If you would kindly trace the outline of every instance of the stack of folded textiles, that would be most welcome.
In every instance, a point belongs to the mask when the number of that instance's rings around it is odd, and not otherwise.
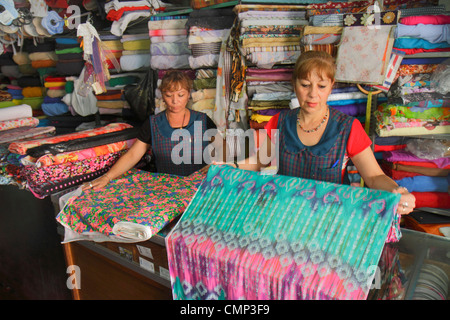
[[[43,114],[41,106],[43,101],[44,93],[44,89],[40,76],[31,75],[29,76],[23,76],[17,79],[17,86],[23,90],[21,92],[22,98],[17,100],[18,104],[26,104],[31,106],[33,110],[33,116],[40,116]]]
[[[150,64],[153,70],[178,69],[185,69],[189,68],[189,57],[191,53],[188,43],[186,24],[188,20],[188,16],[184,15],[172,15],[170,16],[152,16],[148,22],[149,36],[151,41],[150,48],[151,59]]]
[[[383,158],[382,167],[386,174],[396,181],[399,185],[405,187],[416,196],[416,208],[426,207],[441,208],[447,209],[450,208],[449,179],[450,179],[450,154],[449,150],[450,144],[448,140],[437,140],[418,138],[407,138],[405,148],[401,149],[383,152]],[[405,144],[405,140],[401,142]]]
[[[123,94],[123,90],[126,85],[138,83],[145,74],[134,72],[122,72],[124,73],[111,74],[109,80],[105,82],[106,92],[95,96],[97,99],[96,103],[100,114],[107,114],[124,115],[130,108],[128,102],[124,99]]]
[[[192,50],[192,55],[189,56],[189,65],[191,69],[210,68],[217,68],[218,66],[221,46],[223,41],[227,39],[236,16],[232,8],[228,8],[210,9],[207,8],[199,10],[195,10],[190,13],[186,26],[189,32],[188,37],[189,48]]]
[[[213,112],[215,108],[217,79],[217,69],[196,69],[195,73],[193,90],[191,94],[192,105],[190,107],[191,109],[206,113],[211,119],[213,116]]]
[[[290,10],[283,10],[282,6],[277,6],[271,9],[259,10],[246,9],[245,6],[241,6],[242,11],[237,14],[240,22],[239,38],[242,49],[246,59],[249,63],[255,65],[259,68],[269,69],[276,64],[294,64],[301,52],[300,40],[304,28],[308,23],[305,11],[301,9],[290,8]]]
[[[246,73],[246,81],[248,98],[248,109],[252,111],[249,122],[250,127],[254,129],[262,129],[273,116],[283,110],[287,110],[291,107],[297,107],[290,102],[296,100],[291,81],[292,75],[292,68],[285,67],[283,68],[261,69],[249,67]]]
[[[47,76],[44,80],[44,86],[46,89],[46,95],[42,104],[41,107],[45,115],[49,116],[53,116],[65,114],[69,111],[68,106],[62,99],[67,94],[66,89],[66,84],[67,82],[65,76]]]
[[[126,0],[112,0],[110,1],[103,1],[107,20],[112,21],[110,32],[116,36],[122,36],[131,22],[144,18],[150,17],[154,11],[164,11],[165,7],[159,1],[141,0],[128,1]]]
[[[18,66],[18,71],[23,75],[33,75],[37,73],[36,69],[32,67],[28,52],[21,50],[23,51],[17,52],[13,55],[13,59],[16,63]],[[3,69],[1,73],[6,74]]]
[[[56,44],[55,51],[58,60],[55,66],[56,68],[56,74],[64,76],[78,76],[81,72],[84,66],[85,62],[83,58],[83,51],[76,37],[56,37],[55,40]]]
[[[113,123],[102,127],[50,137],[11,143],[8,148],[9,152],[21,156],[20,162],[23,166],[20,171],[21,176],[27,181],[27,187],[38,199],[49,195],[78,185],[85,181],[91,180],[107,172],[122,154],[132,146],[138,131],[127,123]]]
[[[124,49],[120,37],[112,35],[100,34],[101,45],[104,50],[105,58],[108,65],[108,68],[110,72],[114,71],[119,72],[120,66],[120,60],[122,53]]]
[[[410,55],[418,53],[437,53],[450,52],[450,16],[446,15],[420,15],[418,16],[407,16],[401,18],[396,30],[396,39],[393,45],[396,49],[405,53],[405,55]]]
[[[35,44],[37,45],[31,44],[27,45],[26,48],[29,54],[29,58],[31,61],[31,65],[34,69],[49,68],[55,68],[58,60],[58,57],[55,52],[55,43],[54,39],[50,39],[40,43]]]
[[[123,46],[123,50],[120,59],[120,66],[123,71],[133,71],[150,66],[150,41],[148,33],[140,33],[142,34],[124,35],[122,36],[121,41]]]

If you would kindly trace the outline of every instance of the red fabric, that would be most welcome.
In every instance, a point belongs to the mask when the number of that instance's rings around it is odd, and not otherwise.
[[[374,152],[392,151],[397,150],[398,150],[406,148],[406,144],[402,145],[379,145],[375,144],[374,148]]]
[[[138,7],[125,7],[118,9],[120,10],[115,10],[113,9],[109,11],[106,17],[107,20],[112,21],[117,21],[121,18],[125,11],[143,11],[150,10],[150,7],[146,6],[140,6]]]
[[[352,127],[347,144],[347,154],[350,158],[356,155],[371,145],[372,143],[370,139],[365,132],[360,122],[356,118],[353,122]],[[276,130],[279,118],[279,114],[276,114],[269,120],[265,127],[268,136],[271,138],[271,130]]]
[[[400,19],[400,23],[403,24],[407,25],[428,24],[440,25],[443,24],[450,24],[450,15],[424,15],[420,16],[414,16],[404,17]]]
[[[392,163],[395,163],[410,166],[415,166],[431,168],[438,168],[438,167],[435,163],[431,162],[423,162],[405,161],[397,161]],[[450,169],[450,165],[449,165],[441,169]]]
[[[416,208],[427,207],[435,208],[448,209],[450,208],[450,196],[448,193],[436,192],[412,192],[412,193],[416,198]]]
[[[407,55],[415,54],[417,53],[436,52],[450,52],[450,48],[443,48],[427,49],[419,48],[407,49],[399,48],[395,48],[393,49],[398,50],[403,52]]]

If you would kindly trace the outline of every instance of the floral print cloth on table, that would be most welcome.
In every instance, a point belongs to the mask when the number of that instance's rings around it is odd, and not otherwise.
[[[169,266],[174,299],[366,299],[383,247],[387,241],[395,242],[400,239],[399,216],[396,211],[400,195],[389,192],[278,175],[270,175],[232,168],[228,166],[211,166],[206,177],[178,223],[166,238]]]
[[[67,203],[57,216],[57,221],[67,228],[79,234],[93,232],[98,232],[108,236],[114,236],[113,229],[118,222],[129,222],[139,225],[148,226],[151,230],[152,235],[157,233],[165,226],[184,211],[205,176],[198,172],[186,177],[164,174],[152,173],[137,169],[131,169],[121,177],[114,180],[101,190],[88,189],[79,196],[70,198]]]

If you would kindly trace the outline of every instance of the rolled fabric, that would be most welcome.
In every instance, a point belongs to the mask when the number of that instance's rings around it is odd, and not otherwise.
[[[41,97],[44,95],[43,88],[41,87],[24,87],[22,91],[22,95],[25,97]]]
[[[20,127],[36,127],[39,123],[39,119],[34,117],[27,117],[25,118],[13,119],[2,121],[0,121],[0,131],[7,130]]]
[[[13,119],[26,118],[32,117],[32,110],[31,106],[24,104],[21,105],[13,106],[12,107],[0,108],[0,121],[13,120]]]
[[[129,55],[125,55],[121,56],[120,60],[120,64],[123,71],[129,71],[136,70],[143,67],[147,67],[150,66],[150,54],[148,53],[149,54]]]
[[[26,52],[19,52],[15,54],[14,54],[12,58],[17,65],[21,65],[30,64],[31,62],[30,57],[29,59],[29,54]]]
[[[53,67],[57,65],[57,62],[54,60],[49,59],[47,60],[37,60],[31,61],[31,66],[36,69],[42,68],[46,68]]]
[[[54,51],[49,51],[45,52],[34,52],[29,54],[28,56],[30,60],[30,61],[45,60],[53,60],[57,61],[58,59],[58,57]]]
[[[45,115],[50,116],[55,116],[64,114],[68,112],[69,111],[68,107],[65,103],[61,102],[57,103],[43,103],[41,106],[41,108]]]

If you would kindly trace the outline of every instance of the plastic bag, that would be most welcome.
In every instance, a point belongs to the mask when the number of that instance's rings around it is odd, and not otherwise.
[[[406,150],[410,152],[419,158],[423,159],[432,160],[442,158],[448,156],[450,151],[450,144],[449,140],[427,139],[410,139],[407,143]]]
[[[431,87],[436,90],[437,93],[444,94],[444,95],[450,92],[450,59],[446,59],[444,62],[439,65],[433,73],[430,80],[431,80]]]
[[[150,68],[145,77],[139,82],[136,84],[132,84],[125,86],[124,91],[124,96],[127,102],[128,102],[133,113],[139,121],[143,121],[155,112],[155,90],[157,86],[157,72]]]

